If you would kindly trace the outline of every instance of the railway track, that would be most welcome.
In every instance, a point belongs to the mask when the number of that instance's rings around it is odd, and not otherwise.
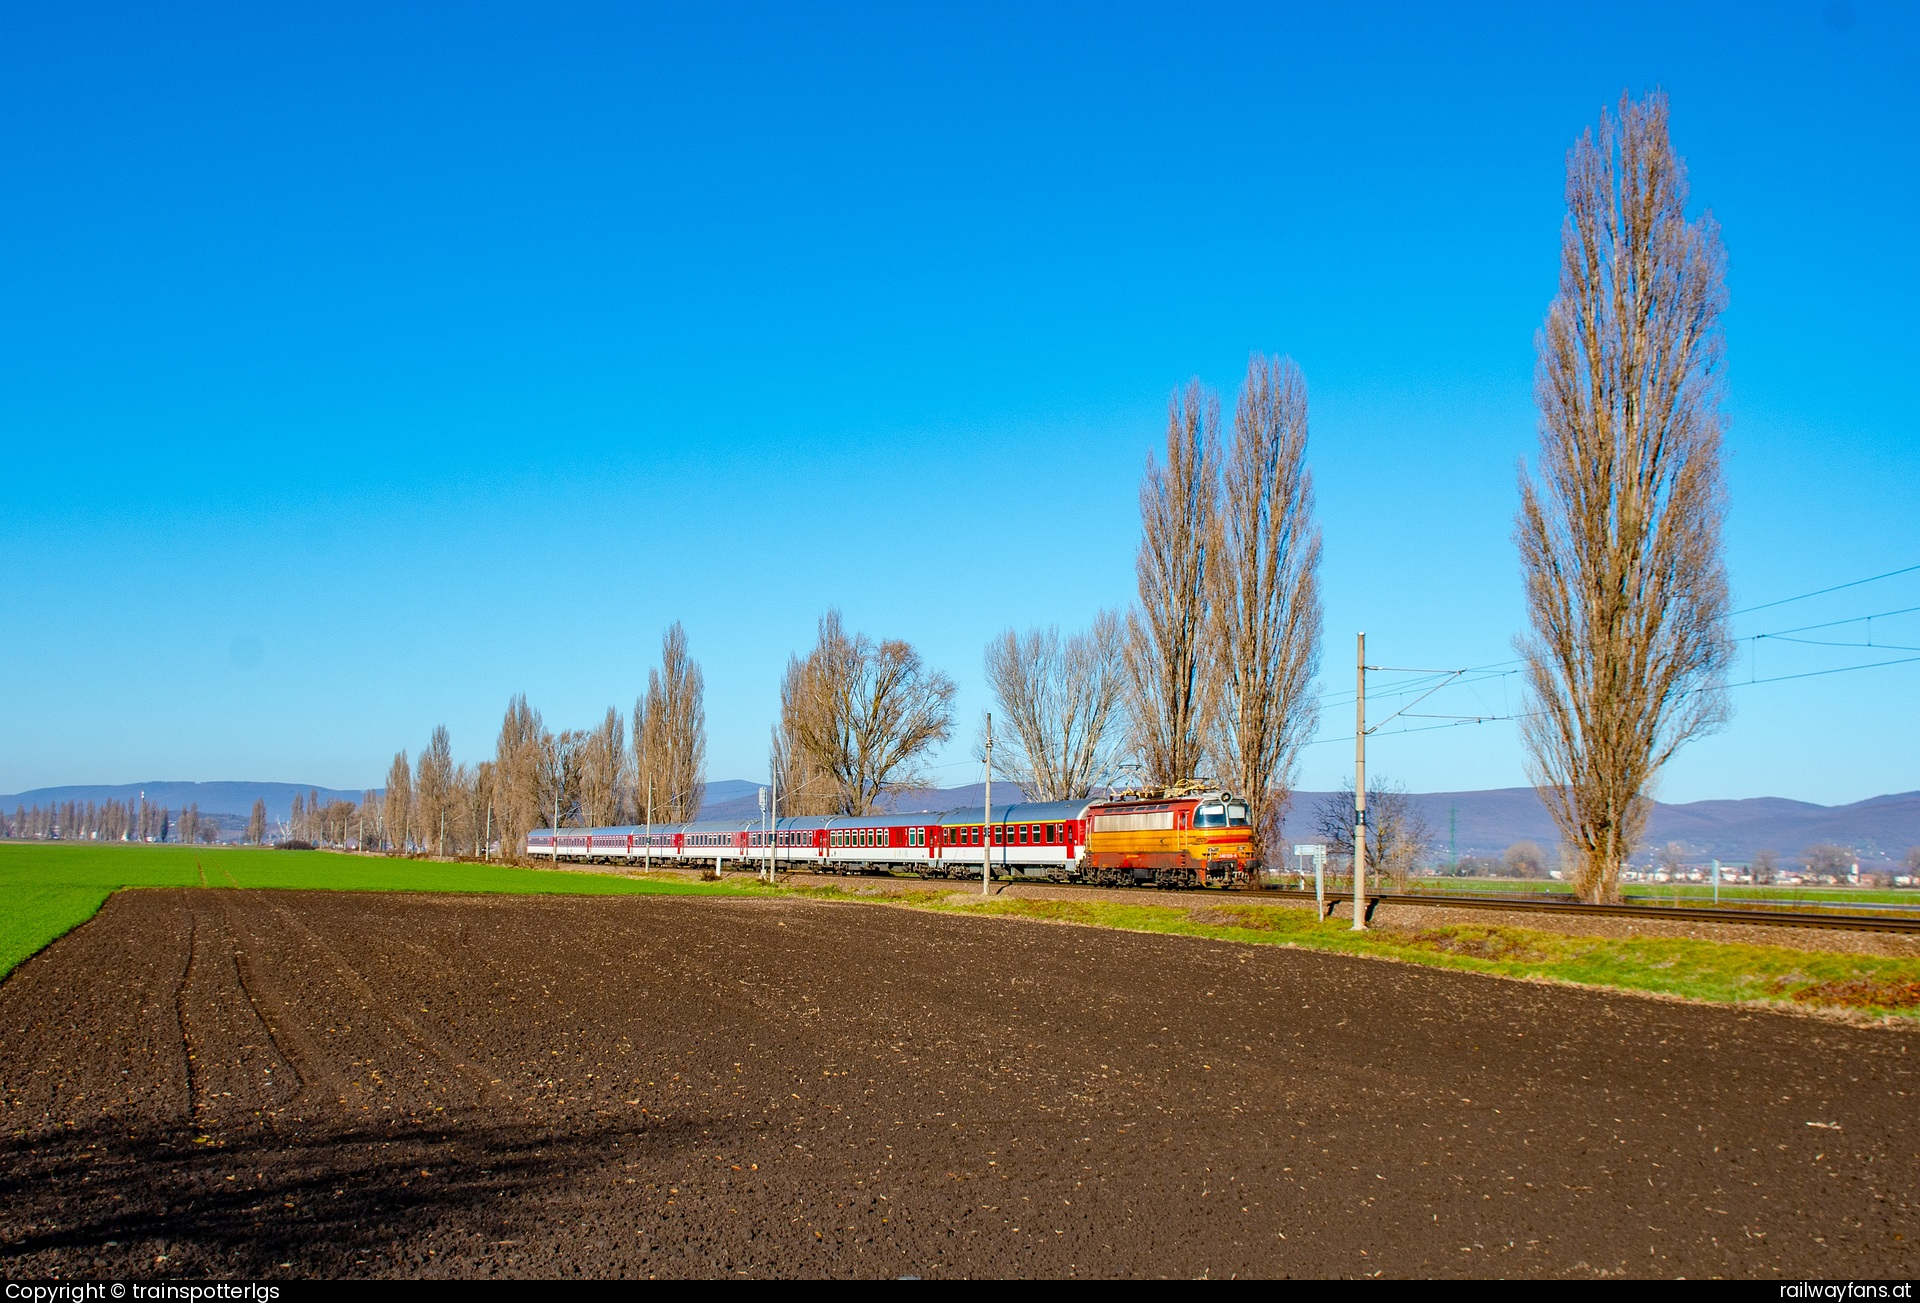
[[[1920,918],[1850,913],[1751,909],[1738,906],[1672,906],[1641,904],[1597,904],[1560,899],[1476,898],[1463,894],[1441,896],[1436,893],[1383,893],[1369,896],[1369,919],[1378,904],[1399,904],[1438,908],[1454,908],[1551,913],[1605,917],[1627,917],[1678,921],[1749,924],[1908,933],[1920,933]],[[1292,899],[1313,899],[1313,893],[1292,889],[1279,889],[1273,893]],[[1326,892],[1328,905],[1351,902],[1351,892]]]
[[[1729,924],[1802,927],[1898,933],[1920,933],[1920,918],[1841,912],[1819,912],[1811,909],[1775,910],[1737,906],[1676,906],[1652,904],[1594,904],[1562,898],[1493,897],[1432,893],[1369,893],[1368,919],[1381,904],[1612,917]],[[1294,888],[1267,888],[1244,897],[1250,901],[1277,898],[1305,903],[1314,900],[1313,891]],[[1016,878],[995,880],[1003,885],[1078,886],[1097,891],[1091,884],[1050,883],[1042,879]],[[1328,907],[1351,902],[1351,892],[1328,890],[1323,894]],[[873,874],[819,874],[823,882]],[[919,879],[919,875],[884,873],[876,876],[894,879]],[[1214,897],[1219,894],[1202,890],[1177,893]],[[937,879],[962,884],[962,879]],[[1119,888],[1130,892],[1144,888]]]

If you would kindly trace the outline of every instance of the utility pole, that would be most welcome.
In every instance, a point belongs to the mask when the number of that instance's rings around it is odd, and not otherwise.
[[[766,864],[770,865],[771,849],[771,837],[768,823],[769,795],[767,787],[757,789],[762,819],[765,855],[762,857]],[[760,877],[765,880],[770,869],[763,867]]]
[[[491,831],[493,815],[493,807],[490,800],[487,810],[486,833],[482,846],[483,856],[483,863],[490,860]]]
[[[986,759],[984,794],[982,896],[990,895],[991,865],[991,854],[993,839],[993,828],[991,816],[991,804],[992,742],[991,716],[990,711],[986,717],[985,755]]]
[[[558,782],[556,784],[554,803],[553,834],[551,844],[551,855],[552,863],[557,866],[559,822],[560,821],[559,808],[560,795]]]
[[[1356,816],[1353,840],[1354,860],[1353,911],[1352,930],[1366,930],[1366,777],[1365,773],[1366,747],[1366,692],[1365,633],[1357,634],[1356,673],[1357,677],[1355,786]]]
[[[777,844],[778,830],[778,768],[773,766],[770,770],[770,802],[772,813],[773,842]],[[778,866],[777,847],[770,847],[769,857],[768,881],[770,885],[777,880],[777,870]]]
[[[652,827],[653,793],[653,780],[650,773],[648,781],[647,810],[647,845],[643,857],[643,867],[650,872],[650,858]]]

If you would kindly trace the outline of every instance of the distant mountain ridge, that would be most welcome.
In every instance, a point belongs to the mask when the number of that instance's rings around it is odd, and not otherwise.
[[[102,804],[110,799],[126,803],[137,803],[143,790],[149,805],[181,810],[196,802],[202,814],[235,816],[243,820],[250,815],[255,800],[264,800],[269,820],[289,819],[295,794],[305,800],[316,792],[323,803],[337,799],[359,802],[366,793],[299,784],[268,782],[196,782],[156,781],[144,783],[48,787],[0,797],[0,805],[10,816],[16,807],[60,805],[69,801]]]
[[[1832,807],[1774,797],[1654,804],[1642,846],[1657,849],[1677,842],[1688,859],[1746,862],[1762,847],[1790,857],[1817,843],[1831,843],[1855,849],[1864,861],[1900,860],[1910,846],[1920,845],[1920,792],[1907,792]],[[1531,840],[1551,850],[1560,839],[1547,810],[1532,787],[1480,791],[1414,794],[1412,799],[1427,819],[1441,852],[1448,851],[1451,820],[1454,849],[1460,854],[1497,854],[1517,841]],[[1297,792],[1285,825],[1289,841],[1312,839],[1313,812],[1328,792]]]

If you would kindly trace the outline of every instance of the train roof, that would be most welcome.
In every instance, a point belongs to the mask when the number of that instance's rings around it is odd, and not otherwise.
[[[983,806],[971,806],[935,812],[877,813],[866,816],[809,816],[778,819],[777,826],[780,831],[806,831],[849,828],[856,829],[976,824],[983,822]],[[1089,807],[1102,802],[1089,799],[1059,802],[994,804],[990,823],[1047,822],[1081,819]],[[651,831],[656,834],[758,832],[765,828],[760,818],[652,824]],[[561,828],[560,833],[614,836],[643,835],[650,831],[645,824],[583,828]],[[551,827],[533,830],[534,836],[553,835]]]
[[[1112,797],[1090,798],[1068,801],[995,804],[990,819],[982,820],[982,806],[968,806],[939,811],[873,813],[866,816],[813,816],[781,818],[776,822],[780,831],[810,831],[824,829],[856,829],[1009,823],[1081,820],[1092,807],[1118,803]],[[654,834],[701,834],[763,831],[764,825],[760,817],[675,824],[660,823],[650,826]],[[1161,805],[1177,801],[1239,799],[1219,789],[1209,789],[1144,801],[1132,800],[1123,803]],[[650,831],[645,824],[562,829],[562,833],[608,836],[641,835]],[[555,830],[541,827],[529,835],[550,837]]]

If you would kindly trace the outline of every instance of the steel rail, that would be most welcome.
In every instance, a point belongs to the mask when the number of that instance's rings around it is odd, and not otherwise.
[[[1873,915],[1749,909],[1736,906],[1675,906],[1628,904],[1598,904],[1562,899],[1532,900],[1510,897],[1493,899],[1423,893],[1370,893],[1368,899],[1379,904],[1395,904],[1437,908],[1457,908],[1555,913],[1601,917],[1629,917],[1682,921],[1915,933],[1920,931],[1920,919]],[[1274,894],[1311,900],[1314,893],[1280,887]],[[1327,891],[1327,902],[1352,902],[1352,892]]]

